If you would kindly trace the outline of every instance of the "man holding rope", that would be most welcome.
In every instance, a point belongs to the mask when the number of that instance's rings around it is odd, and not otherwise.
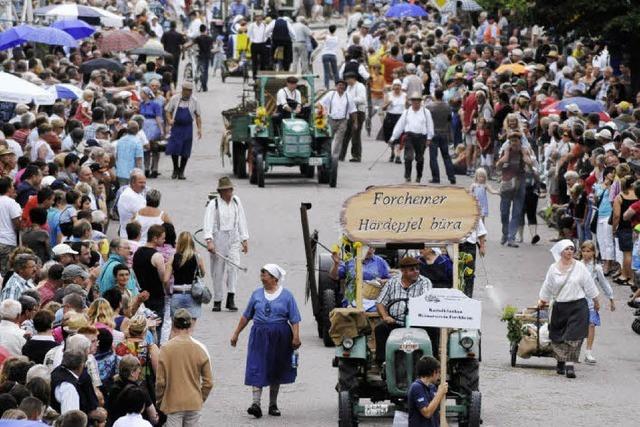
[[[213,284],[213,307],[212,311],[217,312],[221,311],[221,304],[225,286],[227,291],[226,308],[230,311],[238,311],[234,300],[237,281],[237,268],[234,264],[240,264],[240,249],[245,255],[248,251],[248,228],[245,213],[239,198],[233,194],[234,187],[229,177],[221,177],[218,182],[218,196],[212,199],[208,204],[205,212],[203,228],[207,248],[211,255],[211,272]]]

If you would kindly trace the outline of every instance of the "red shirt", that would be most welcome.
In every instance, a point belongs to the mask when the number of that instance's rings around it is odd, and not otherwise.
[[[477,108],[477,103],[475,93],[471,92],[465,99],[462,105],[463,113],[463,127],[471,128],[473,113]]]
[[[381,61],[384,67],[384,74],[383,72],[385,83],[390,85],[393,81],[393,71],[398,68],[403,66],[405,63],[396,59],[391,56],[387,55]]]
[[[55,292],[57,288],[53,283],[48,280],[41,286],[37,289],[41,299],[41,306],[45,306],[46,304],[54,299]]]
[[[32,226],[31,221],[29,216],[30,210],[38,206],[37,195],[33,195],[29,197],[29,198],[23,209],[21,220],[22,220],[22,226],[26,228]],[[48,232],[50,231],[48,223],[46,223],[41,226],[41,228]]]
[[[593,187],[597,181],[597,178],[594,171],[584,180],[585,188],[585,190],[587,194],[591,194],[593,191]]]
[[[633,217],[632,217],[630,221],[632,225],[632,227],[634,227],[638,224],[640,224],[640,200],[639,200],[631,204],[629,208],[632,209],[635,213]],[[620,214],[624,215],[624,211]]]

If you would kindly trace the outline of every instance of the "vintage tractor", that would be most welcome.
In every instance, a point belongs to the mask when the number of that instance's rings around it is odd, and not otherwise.
[[[323,109],[316,106],[314,83],[315,75],[301,75],[298,88],[302,94],[304,109],[307,117],[297,117],[294,113],[289,117],[283,117],[279,124],[272,118],[276,108],[276,92],[285,85],[287,74],[269,74],[265,72],[256,80],[256,98],[258,105],[255,115],[252,115],[253,121],[249,128],[252,144],[250,182],[264,188],[266,174],[276,166],[298,167],[303,177],[314,178],[317,169],[317,179],[320,184],[329,184],[331,188],[337,186],[338,158],[332,158],[331,152],[332,132]]]

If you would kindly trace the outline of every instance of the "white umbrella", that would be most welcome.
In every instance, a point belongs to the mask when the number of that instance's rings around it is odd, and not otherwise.
[[[108,27],[122,27],[124,18],[118,15],[101,8],[72,4],[61,4],[57,5],[52,5],[38,8],[34,12],[35,15],[42,16],[63,17],[81,19],[95,25],[99,23]]]
[[[55,96],[43,88],[18,77],[4,72],[0,72],[0,101],[18,103],[34,103],[40,105],[52,105],[55,101]]]
[[[442,13],[455,13],[457,4],[460,4],[459,10],[470,12],[483,10],[483,7],[478,4],[475,0],[450,0],[441,10]]]

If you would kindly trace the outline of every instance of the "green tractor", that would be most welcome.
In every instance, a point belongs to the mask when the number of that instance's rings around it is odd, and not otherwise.
[[[396,410],[408,412],[407,394],[412,383],[416,378],[414,371],[416,363],[423,356],[439,357],[425,328],[405,326],[392,331],[385,345],[385,362],[381,373],[373,369],[375,357],[373,327],[379,320],[377,314],[351,308],[334,310],[331,315],[331,330],[344,328],[345,317],[349,323],[360,325],[357,336],[337,339],[332,335],[336,347],[333,366],[338,368],[338,383],[336,389],[338,393],[339,427],[357,426],[361,417],[393,417]],[[481,335],[479,330],[448,330],[446,380],[449,384],[446,406],[446,415],[457,419],[459,427],[478,427],[481,423],[481,394],[479,390],[479,363],[481,355]],[[386,308],[399,304],[405,304],[405,318],[408,319],[408,299],[393,299]],[[344,324],[335,326],[339,321]],[[397,322],[402,320],[394,318]]]
[[[297,117],[293,114],[287,118],[283,118],[280,125],[271,118],[275,109],[277,91],[285,85],[287,74],[265,74],[257,76],[256,87],[256,98],[258,106],[256,113],[251,116],[253,120],[249,127],[251,142],[251,165],[250,182],[264,188],[266,174],[276,166],[298,167],[302,176],[306,178],[313,178],[317,172],[318,183],[336,187],[337,181],[338,159],[331,156],[332,132],[326,118],[321,111],[316,111],[316,103],[314,83],[315,75],[301,75],[298,88],[301,92],[303,102],[308,118]]]

